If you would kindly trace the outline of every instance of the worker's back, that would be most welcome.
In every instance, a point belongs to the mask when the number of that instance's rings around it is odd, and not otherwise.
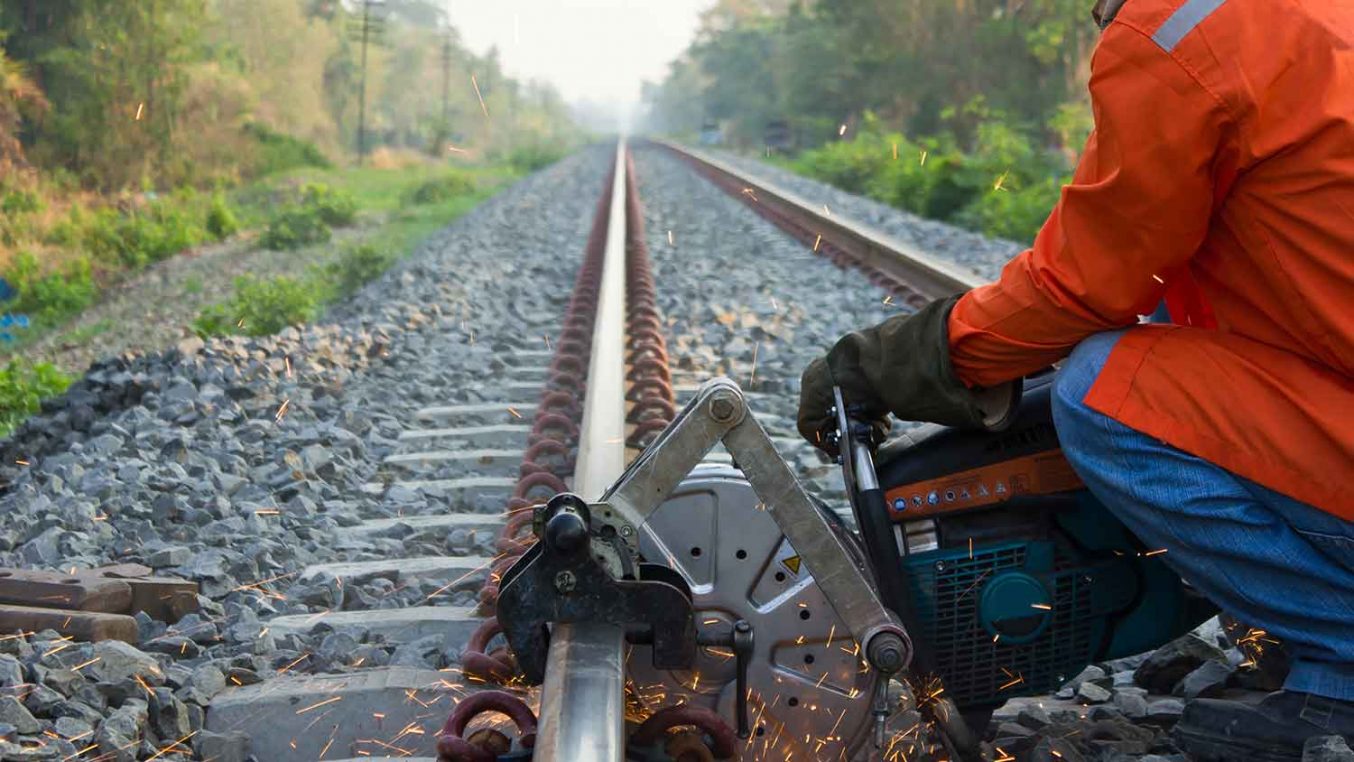
[[[1354,374],[1354,4],[1319,0],[1191,0],[1181,5],[1178,1],[1129,0],[1117,20],[1152,32],[1160,45],[1183,33],[1170,51],[1235,118],[1220,152],[1215,224],[1192,269],[1223,330],[1229,330],[1308,357],[1347,376]],[[1216,5],[1191,31],[1184,23]],[[1170,17],[1185,19],[1171,27]]]

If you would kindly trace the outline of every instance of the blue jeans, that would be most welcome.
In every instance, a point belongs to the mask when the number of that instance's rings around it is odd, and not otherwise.
[[[1167,549],[1162,559],[1221,608],[1249,625],[1263,629],[1283,640],[1294,662],[1285,689],[1354,701],[1354,524],[1240,477],[1220,467],[1132,429],[1086,406],[1082,401],[1123,332],[1109,332],[1090,337],[1077,346],[1057,376],[1053,396],[1054,422],[1067,457],[1090,490],[1149,547]]]

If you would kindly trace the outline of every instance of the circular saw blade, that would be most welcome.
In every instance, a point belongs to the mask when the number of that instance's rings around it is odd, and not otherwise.
[[[870,700],[875,678],[866,668],[858,647],[815,582],[812,571],[791,547],[742,474],[731,467],[706,465],[699,466],[650,517],[641,536],[640,549],[647,562],[667,565],[682,574],[692,589],[698,632],[727,634],[739,618],[748,621],[753,627],[754,648],[748,671],[750,738],[744,743],[743,759],[848,759],[870,733]],[[736,660],[730,648],[700,647],[694,669],[683,671],[655,670],[646,647],[635,647],[628,661],[630,701],[641,717],[663,707],[684,702],[716,710],[735,729]]]

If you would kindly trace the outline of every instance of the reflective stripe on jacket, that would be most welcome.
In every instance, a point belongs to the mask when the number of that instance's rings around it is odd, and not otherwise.
[[[1216,321],[1215,330],[1195,325],[1139,326],[1122,338],[1084,402],[1108,416],[1268,487],[1354,521],[1354,173],[1354,2],[1323,0],[1127,0],[1105,32],[1093,57],[1090,89],[1096,126],[1072,180],[1031,248],[1007,264],[998,282],[973,290],[958,303],[949,320],[951,351],[957,373],[969,385],[992,385],[1036,370],[1062,357],[1087,335],[1134,324],[1137,315],[1150,313],[1170,285],[1193,280]]]

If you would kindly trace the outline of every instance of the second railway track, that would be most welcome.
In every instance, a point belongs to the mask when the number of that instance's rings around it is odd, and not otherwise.
[[[220,341],[157,358],[111,361],[10,442],[5,519],[15,540],[4,565],[48,564],[45,547],[61,547],[77,566],[135,560],[198,581],[209,600],[202,611],[172,625],[143,622],[142,643],[160,664],[149,688],[157,714],[135,746],[170,758],[198,742],[167,737],[182,727],[222,749],[248,749],[261,761],[432,756],[438,730],[456,706],[511,711],[530,734],[539,700],[506,679],[512,670],[484,623],[508,558],[525,547],[527,506],[567,486],[586,494],[605,486],[707,378],[725,374],[745,386],[754,411],[802,480],[834,501],[836,475],[796,436],[793,419],[799,372],[836,335],[974,280],[952,266],[884,258],[890,242],[879,235],[862,251],[859,233],[723,168],[722,193],[663,147],[640,145],[631,152],[592,148],[509,191],[430,243],[426,251],[320,325],[259,342]],[[548,719],[535,732],[552,759],[579,758],[568,731],[598,721],[620,734],[616,711],[563,720],[556,693],[580,668],[560,665],[546,681]],[[104,738],[82,758],[137,759]],[[55,505],[65,517],[43,529],[33,508]],[[574,639],[580,648],[619,653],[606,637]],[[760,218],[746,209],[775,197],[781,200]],[[508,693],[475,700],[497,682],[506,682]],[[153,697],[156,684],[171,687],[174,697]],[[507,738],[524,735],[499,722]]]

